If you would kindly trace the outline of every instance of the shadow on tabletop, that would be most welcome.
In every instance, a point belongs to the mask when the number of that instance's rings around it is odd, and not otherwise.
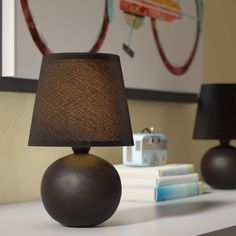
[[[226,201],[194,201],[189,202],[185,202],[171,201],[155,204],[154,206],[146,206],[135,208],[123,209],[117,210],[114,214],[109,220],[98,226],[99,227],[109,227],[129,225],[147,222],[168,217],[184,216],[189,215],[195,214],[217,208],[226,207],[224,206],[232,204]],[[199,195],[198,198],[199,200]]]
[[[206,193],[197,197],[195,201],[195,197],[191,197],[191,201],[181,201],[175,200],[171,201],[161,202],[157,204],[147,204],[143,206],[139,207],[132,207],[132,201],[129,208],[122,209],[118,209],[110,219],[103,223],[94,227],[94,229],[132,225],[142,223],[154,221],[154,220],[179,216],[184,216],[196,214],[213,209],[221,208],[230,205],[234,203],[226,201],[215,201],[205,200],[200,199],[206,194],[210,194],[211,193]],[[49,219],[55,223],[53,223],[47,220],[41,224],[40,223],[36,226],[41,228],[43,224],[43,228],[49,230],[49,229],[53,230],[59,227],[65,227],[54,221],[55,220]],[[73,231],[73,229],[79,229],[77,228],[71,228],[66,227],[63,229],[69,229]],[[79,228],[83,231],[85,231],[89,228]],[[138,206],[135,204],[134,202],[134,206]]]

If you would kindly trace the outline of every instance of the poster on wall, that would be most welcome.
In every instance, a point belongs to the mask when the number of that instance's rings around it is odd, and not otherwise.
[[[2,76],[7,76],[32,79],[38,79],[43,54],[62,52],[88,52],[111,53],[120,55],[126,88],[161,91],[188,93],[198,93],[203,76],[203,67],[202,4],[202,0],[82,0],[2,0],[2,19],[3,23],[2,34]]]

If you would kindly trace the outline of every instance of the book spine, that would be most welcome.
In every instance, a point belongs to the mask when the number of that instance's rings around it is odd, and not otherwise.
[[[172,185],[160,186],[156,188],[156,194],[155,192],[156,198],[156,202],[164,201],[169,200],[187,197],[198,195],[204,192],[204,189],[203,184],[200,180],[199,182],[189,183]]]
[[[114,166],[119,174],[119,175],[129,177],[129,176],[136,177],[154,177],[165,176],[182,175],[192,173],[194,172],[194,165],[192,164],[184,164],[180,166],[172,166],[168,167],[160,166],[159,168],[155,169],[152,167],[147,167],[131,168],[133,167],[119,168],[118,166]]]
[[[194,165],[192,164],[186,164],[186,165],[178,167],[179,168],[172,168],[160,169],[159,172],[159,176],[167,176],[178,175],[182,175],[190,173],[193,173],[194,171]]]
[[[154,177],[134,177],[128,177],[120,175],[121,179],[122,186],[127,187],[131,186],[144,187],[142,186],[151,187],[155,187],[164,185],[188,183],[195,182],[199,181],[199,177],[197,173],[194,173],[192,174],[178,175],[174,176]]]
[[[199,177],[198,173],[189,173],[181,175],[167,176],[161,176],[158,178],[157,179],[157,185],[162,185],[179,184],[186,183],[197,182],[199,181]]]

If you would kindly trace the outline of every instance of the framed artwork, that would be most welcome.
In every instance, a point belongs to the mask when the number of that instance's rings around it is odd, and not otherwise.
[[[1,0],[2,37],[1,58],[1,69],[0,90],[11,91],[35,92],[39,75],[42,56],[49,53],[66,52],[89,52],[94,53],[98,52],[118,54],[120,56],[128,98],[135,99],[160,100],[165,101],[196,102],[203,75],[202,19],[203,5],[202,0],[76,0]]]

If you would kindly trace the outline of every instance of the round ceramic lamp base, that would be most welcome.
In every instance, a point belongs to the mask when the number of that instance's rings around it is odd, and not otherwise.
[[[206,152],[202,159],[201,164],[201,169],[202,175],[207,184],[214,188],[221,189],[235,189],[236,187],[236,148],[227,144],[223,144],[223,145],[218,146],[211,149]]]
[[[121,197],[121,183],[119,175],[113,166],[108,162],[100,158],[90,154],[82,153],[78,154],[76,153],[62,158],[56,161],[48,167],[43,177],[41,185],[41,194],[43,203],[46,210],[51,217],[63,225],[71,227],[84,227],[93,226],[101,223],[111,217],[117,208]]]

